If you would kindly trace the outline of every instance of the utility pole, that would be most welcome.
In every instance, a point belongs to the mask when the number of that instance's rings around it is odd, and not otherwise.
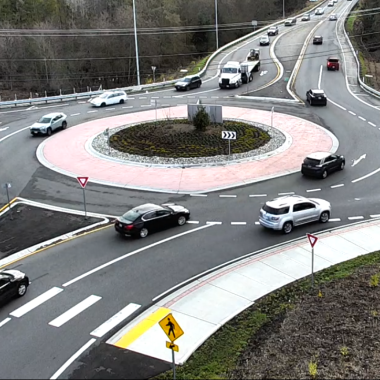
[[[136,16],[136,11],[135,0],[133,0],[133,8],[134,26],[135,43],[136,55],[136,61],[137,79],[137,85],[140,86],[140,78],[139,61],[138,44],[137,35]]]
[[[215,0],[215,23],[216,39],[216,50],[220,49],[219,48],[218,33],[218,0]]]
[[[283,19],[285,19],[285,0],[283,0]]]

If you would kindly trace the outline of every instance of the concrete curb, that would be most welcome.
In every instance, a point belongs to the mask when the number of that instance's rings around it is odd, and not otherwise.
[[[269,102],[274,103],[272,102],[285,103],[299,105],[304,105],[304,103],[302,103],[298,100],[281,98],[261,97],[250,96],[240,95],[235,95],[235,98],[240,99],[254,100],[257,101]]]
[[[14,262],[26,257],[39,250],[55,244],[56,243],[70,239],[87,231],[104,225],[111,221],[107,217],[111,217],[100,214],[92,213],[86,213],[90,217],[101,218],[103,220],[94,224],[84,227],[48,240],[25,249],[21,251],[15,253],[5,258],[0,260],[0,269]],[[37,207],[59,212],[63,212],[78,215],[84,215],[84,212],[76,210],[68,209],[55,206],[48,205],[37,202],[32,201],[22,198],[16,198],[16,201],[11,204],[11,208],[21,204]],[[4,214],[10,210],[8,208],[0,213],[0,216]]]

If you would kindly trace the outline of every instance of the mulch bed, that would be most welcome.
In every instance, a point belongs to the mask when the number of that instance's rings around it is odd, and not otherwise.
[[[265,131],[257,127],[245,123],[228,121],[224,122],[223,125],[211,125],[203,132],[197,131],[193,125],[189,123],[187,119],[172,120],[146,123],[126,128],[112,135],[110,139],[110,143],[111,147],[122,152],[130,154],[146,156],[171,157],[175,158],[182,157],[186,158],[197,157],[205,157],[228,154],[228,141],[222,139],[222,131],[235,131],[237,134],[237,139],[231,141],[231,154],[242,153],[256,149],[264,145],[269,142],[270,138],[269,134]]]
[[[73,231],[93,224],[100,221],[102,219],[88,217],[86,221],[84,216],[76,215],[34,207],[27,205],[16,205],[12,210],[13,221],[9,211],[0,217],[0,259],[4,258],[12,254],[45,241]]]
[[[305,295],[289,308],[284,304],[284,312],[265,325],[254,335],[240,359],[238,367],[229,374],[228,378],[239,379],[282,379],[286,378],[299,379],[311,378],[322,379],[334,378],[347,379],[380,378],[380,342],[379,337],[380,299],[379,274],[380,268],[378,264],[374,266],[360,268],[353,274],[343,279],[334,281],[321,287],[321,293],[317,290]]]

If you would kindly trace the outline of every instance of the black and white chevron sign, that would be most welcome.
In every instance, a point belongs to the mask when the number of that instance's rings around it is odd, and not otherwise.
[[[234,131],[222,131],[222,137],[223,139],[234,140],[236,139],[236,132]]]

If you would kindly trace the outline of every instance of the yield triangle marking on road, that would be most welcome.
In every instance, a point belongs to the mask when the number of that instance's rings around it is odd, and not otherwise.
[[[82,188],[85,188],[89,179],[89,177],[77,177],[77,179]]]
[[[307,234],[307,237],[312,248],[313,248],[316,243],[318,239],[319,238],[311,234]]]

